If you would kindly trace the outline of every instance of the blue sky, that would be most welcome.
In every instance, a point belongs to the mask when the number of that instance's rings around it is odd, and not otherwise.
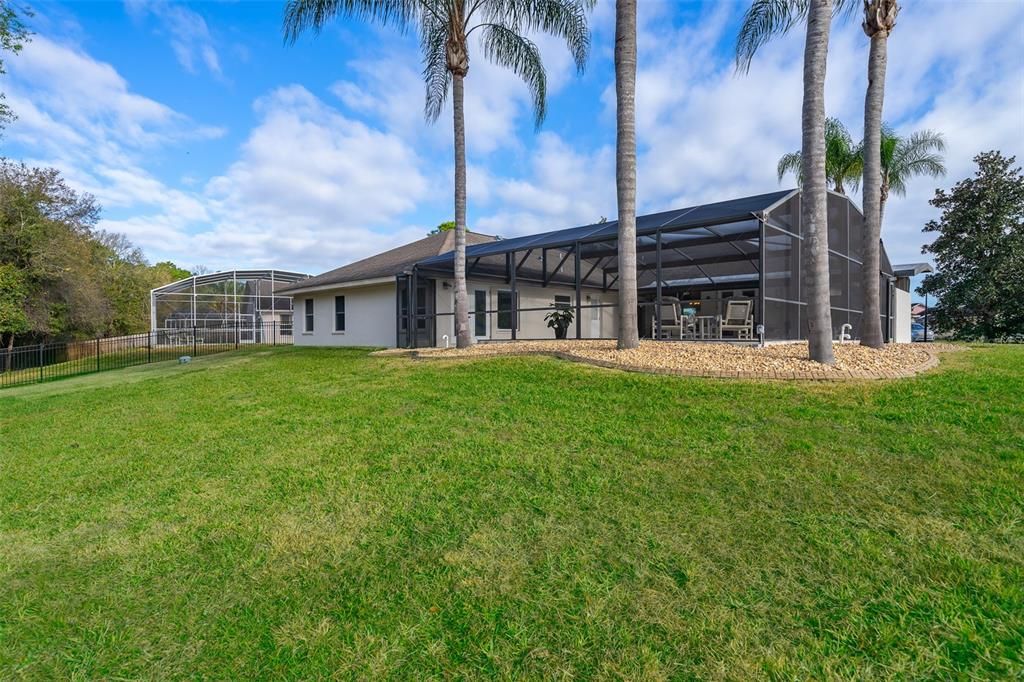
[[[280,35],[281,2],[176,3],[132,1],[33,3],[35,40],[7,63],[9,74],[0,84],[19,117],[0,142],[0,154],[34,164],[58,166],[76,187],[94,193],[104,207],[102,228],[127,234],[152,259],[216,268],[269,266],[318,272],[413,239],[452,215],[451,111],[432,126],[425,123],[416,40],[390,30],[340,22],[287,48]],[[733,72],[730,49],[744,4],[641,0],[638,89],[639,203],[644,212],[775,190],[777,157],[799,147],[801,44],[800,33],[766,47],[746,77]],[[467,87],[471,229],[508,236],[564,227],[614,216],[613,2],[600,0],[592,16],[593,48],[587,72],[578,77],[565,46],[540,35],[549,80],[548,121],[534,131],[526,87],[473,52]],[[949,175],[945,181],[918,180],[890,203],[883,235],[894,262],[920,260],[921,226],[936,213],[927,203],[934,191],[972,173],[972,156],[993,147],[1024,158],[1024,3],[1015,1],[965,2],[907,2],[891,40],[886,116],[902,133],[929,127],[947,135]],[[827,108],[860,136],[868,43],[856,19],[836,22],[830,54]]]

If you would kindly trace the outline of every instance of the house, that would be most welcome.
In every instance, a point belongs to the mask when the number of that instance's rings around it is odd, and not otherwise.
[[[636,250],[641,336],[665,338],[680,325],[665,314],[689,314],[712,337],[717,318],[725,314],[729,301],[748,301],[752,312],[751,329],[758,329],[769,342],[807,338],[806,283],[802,255],[804,234],[800,222],[801,190],[793,189],[638,216]],[[472,332],[478,341],[554,338],[544,319],[557,306],[575,312],[569,338],[615,338],[618,291],[617,220],[507,239],[469,233],[466,269]],[[454,235],[441,233],[320,275],[283,289],[296,300],[296,344],[421,347],[454,342]],[[845,332],[858,339],[863,305],[861,286],[863,215],[847,196],[828,193],[828,226],[833,338]],[[887,341],[893,337],[896,276],[882,244],[878,281],[883,332]]]
[[[403,311],[407,310],[407,292],[403,289],[400,296],[396,285],[398,278],[411,271],[418,262],[454,250],[454,231],[444,231],[304,280],[281,290],[294,299],[296,314],[296,345],[333,346],[396,346],[397,312],[400,303]],[[467,232],[467,246],[495,241],[497,237],[471,232]],[[416,298],[419,308],[425,313],[427,309],[426,290],[424,286]],[[424,338],[419,345],[433,345]],[[407,313],[403,312],[402,323],[406,322]],[[418,323],[422,328],[426,321],[422,319]],[[435,310],[433,299],[429,310]]]

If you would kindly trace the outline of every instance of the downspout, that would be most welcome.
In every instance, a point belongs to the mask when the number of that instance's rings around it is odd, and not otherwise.
[[[766,293],[765,294],[766,281],[765,264],[766,250],[765,239],[766,231],[764,217],[759,217],[759,261],[758,265],[759,279],[759,299],[757,308],[755,312],[755,322],[758,335],[762,346],[764,345],[766,328],[765,319]]]

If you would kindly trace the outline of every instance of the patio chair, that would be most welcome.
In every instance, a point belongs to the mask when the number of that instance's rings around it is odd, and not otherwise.
[[[682,330],[682,326],[680,316],[680,307],[678,302],[662,302],[658,316],[661,321],[661,338],[665,338],[672,339],[674,333],[676,338],[681,338]],[[658,338],[657,331],[657,318],[653,321],[654,325],[653,330],[655,338]]]
[[[724,338],[724,332],[735,332],[737,339],[753,339],[753,301],[747,300],[730,300],[727,304],[725,317],[719,316],[717,322],[719,340]]]

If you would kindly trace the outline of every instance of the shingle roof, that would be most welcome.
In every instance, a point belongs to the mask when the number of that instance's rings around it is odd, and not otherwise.
[[[450,252],[454,250],[454,231],[451,230],[428,236],[424,238],[343,266],[310,278],[291,286],[280,289],[281,294],[334,284],[339,284],[395,276],[410,268],[419,261]],[[467,245],[474,245],[496,240],[496,237],[467,231]]]

